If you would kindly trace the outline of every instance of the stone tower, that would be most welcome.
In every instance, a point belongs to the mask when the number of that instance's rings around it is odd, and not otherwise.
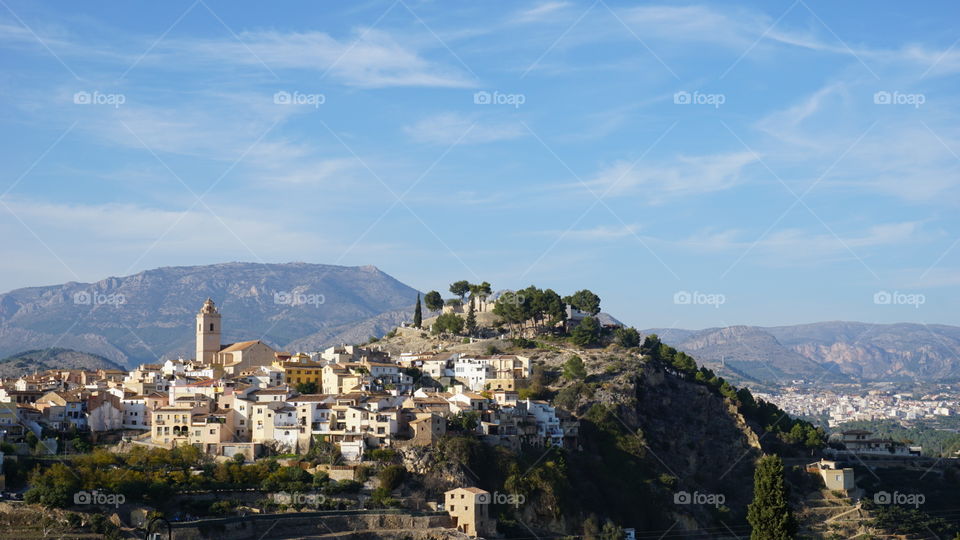
[[[197,322],[196,335],[196,360],[206,365],[214,365],[221,346],[221,316],[212,299],[208,298],[204,303],[196,317]]]

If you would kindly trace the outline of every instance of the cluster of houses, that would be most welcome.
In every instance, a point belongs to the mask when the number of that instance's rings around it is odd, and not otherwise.
[[[843,450],[832,450],[832,453],[839,455],[852,455],[878,457],[917,457],[922,455],[923,446],[914,446],[885,437],[876,437],[873,432],[867,430],[851,429],[831,436],[831,441],[838,442],[842,445]]]
[[[195,445],[212,455],[230,457],[241,454],[251,460],[267,451],[305,453],[317,439],[335,443],[346,460],[359,460],[370,449],[388,446],[429,445],[447,433],[449,418],[460,415],[472,421],[455,423],[460,430],[465,425],[489,443],[517,448],[523,445],[576,446],[578,421],[544,401],[518,398],[530,375],[530,359],[514,355],[481,356],[456,353],[405,353],[394,359],[383,350],[344,345],[309,354],[277,351],[261,341],[221,344],[221,315],[212,300],[206,300],[196,317],[196,354],[194,360],[168,360],[163,363],[141,365],[128,372],[117,370],[53,370],[2,382],[0,386],[0,440],[22,441],[29,431],[40,437],[43,430],[88,432],[95,437],[106,432],[121,433],[131,443],[169,448],[183,444]]]

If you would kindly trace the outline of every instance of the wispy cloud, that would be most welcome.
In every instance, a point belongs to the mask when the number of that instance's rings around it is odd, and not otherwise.
[[[531,8],[519,11],[510,18],[512,22],[524,23],[539,22],[552,17],[563,11],[568,7],[571,6],[571,2],[561,1],[545,1]]]
[[[158,42],[151,36],[122,36],[127,42],[121,48],[91,47],[83,37],[63,32],[52,34],[44,31],[35,36],[24,28],[8,22],[0,25],[0,41],[43,55],[47,54],[44,44],[65,58],[88,61],[96,58],[114,61],[122,70],[134,65],[167,71],[183,71],[200,69],[229,71],[239,66],[261,70],[267,80],[276,80],[270,72],[296,71],[323,74],[347,86],[364,88],[405,87],[473,87],[476,82],[439,43],[433,42],[433,50],[442,60],[430,60],[408,43],[402,43],[388,31],[372,28],[356,28],[351,36],[340,40],[322,31],[286,32],[271,30],[251,30],[238,32],[236,39],[231,36],[216,39],[184,37],[165,39]]]
[[[944,120],[943,113],[951,102],[937,100],[951,99],[941,92],[923,94],[924,106],[885,105],[874,103],[874,92],[909,88],[908,82],[891,80],[882,87],[874,82],[852,80],[827,84],[809,95],[761,118],[754,126],[767,137],[758,144],[767,162],[775,171],[792,169],[800,164],[819,163],[819,169],[811,179],[826,175],[819,183],[819,190],[831,187],[845,190],[883,194],[914,203],[921,202],[955,206],[960,187],[960,134],[953,122]]]
[[[744,180],[743,169],[756,162],[757,158],[752,152],[736,152],[732,153],[703,156],[676,156],[670,162],[653,165],[620,160],[604,168],[588,180],[587,184],[600,193],[607,193],[612,196],[635,194],[642,193],[650,203],[660,203],[670,198],[715,192],[732,188]]]
[[[462,144],[480,144],[515,139],[525,136],[528,132],[523,128],[522,124],[515,122],[505,122],[501,123],[489,122],[476,117],[463,115],[458,113],[443,113],[436,115],[430,116],[404,128],[405,133],[415,141],[439,145]]]
[[[873,248],[906,244],[921,240],[922,223],[914,221],[885,223],[870,226],[861,231],[835,236],[828,231],[814,232],[810,230],[792,227],[776,230],[759,240],[752,238],[742,230],[707,230],[678,241],[677,245],[698,251],[741,253],[748,250],[755,255],[774,261],[802,261],[815,262],[825,257],[840,255],[849,255],[849,249],[867,251]]]
[[[552,236],[561,236],[566,239],[581,241],[608,241],[617,240],[636,235],[641,228],[639,224],[630,224],[626,225],[607,226],[603,225],[585,229],[557,230],[543,231],[537,234]]]

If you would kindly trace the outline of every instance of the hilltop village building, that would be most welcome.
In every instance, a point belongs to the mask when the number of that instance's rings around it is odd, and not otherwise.
[[[318,440],[336,443],[346,460],[360,460],[371,448],[428,446],[446,434],[447,420],[455,415],[470,414],[478,417],[476,435],[488,443],[517,448],[523,445],[577,446],[578,421],[544,401],[518,400],[518,391],[526,385],[531,373],[530,358],[514,355],[470,355],[458,353],[410,352],[393,359],[386,351],[356,346],[338,346],[315,352],[279,352],[259,339],[222,344],[222,316],[212,299],[207,299],[196,314],[195,357],[140,365],[128,372],[112,370],[53,370],[0,382],[0,439],[20,443],[30,431],[39,436],[43,430],[120,433],[134,444],[168,448],[189,443],[212,455],[228,457],[240,454],[251,460],[267,452],[304,453]],[[481,506],[473,506],[458,517],[465,531],[483,530],[485,518]]]

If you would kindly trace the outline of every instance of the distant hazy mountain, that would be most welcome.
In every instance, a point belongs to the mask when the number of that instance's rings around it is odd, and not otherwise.
[[[942,325],[900,324],[873,324],[837,321],[778,327],[739,326],[701,330],[649,329],[645,333],[657,333],[663,341],[694,356],[701,362],[730,376],[766,382],[787,382],[792,379],[835,381],[868,381],[960,379],[960,327]]]
[[[0,357],[29,349],[60,347],[91,352],[128,366],[180,353],[191,358],[194,345],[194,316],[207,296],[215,301],[223,317],[223,343],[248,339],[261,339],[275,347],[285,348],[295,342],[315,347],[352,340],[358,331],[361,339],[387,331],[402,319],[409,319],[418,292],[372,266],[352,267],[299,263],[279,264],[227,263],[205,266],[165,267],[125,277],[111,277],[93,284],[71,282],[61,285],[20,289],[0,295]]]
[[[51,349],[26,351],[0,360],[0,377],[15,377],[52,369],[82,369],[91,371],[99,369],[123,369],[121,366],[101,356],[62,348],[49,348]]]

